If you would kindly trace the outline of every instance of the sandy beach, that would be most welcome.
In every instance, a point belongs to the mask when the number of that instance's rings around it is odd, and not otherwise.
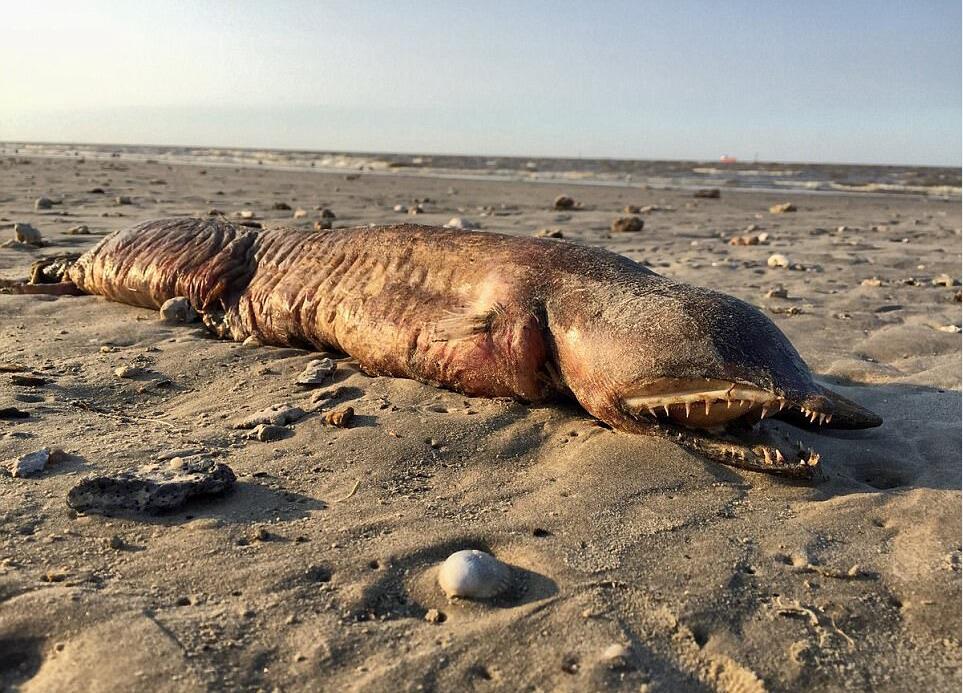
[[[13,238],[13,223],[31,223],[48,245],[0,247],[0,278],[23,277],[40,256],[90,249],[105,234],[153,217],[249,211],[262,225],[311,230],[325,208],[335,212],[334,227],[409,222],[441,225],[458,216],[488,231],[530,236],[543,229],[560,231],[564,241],[606,247],[676,279],[724,291],[760,307],[784,331],[822,382],[883,416],[883,427],[859,432],[792,433],[822,454],[826,479],[806,484],[716,465],[662,440],[609,431],[573,404],[530,407],[516,402],[470,398],[408,380],[365,376],[351,359],[335,353],[337,403],[354,407],[356,420],[347,430],[324,425],[316,412],[295,423],[282,441],[251,441],[231,424],[245,415],[279,403],[307,406],[313,394],[293,381],[315,353],[218,341],[198,325],[169,325],[153,312],[91,297],[0,295],[0,363],[40,376],[44,385],[14,385],[11,372],[0,373],[0,406],[29,412],[29,418],[0,420],[0,465],[45,446],[62,448],[68,455],[31,479],[0,472],[0,690],[213,690],[625,690],[629,691],[960,690],[961,437],[960,200],[912,195],[846,195],[722,190],[720,199],[697,198],[688,190],[285,170],[108,159],[10,156],[0,159],[0,242]],[[160,516],[82,516],[64,503],[69,489],[87,475],[119,472],[184,449],[204,449],[238,474],[235,490]],[[464,547],[487,550],[514,567],[511,589],[491,604],[447,600],[434,579],[440,561]],[[641,232],[611,233],[610,224],[634,205],[645,224]],[[552,202],[560,193],[574,197],[578,210],[555,211]],[[119,378],[114,371],[125,364],[142,369],[136,378]],[[774,214],[769,208],[785,202],[796,211]]]

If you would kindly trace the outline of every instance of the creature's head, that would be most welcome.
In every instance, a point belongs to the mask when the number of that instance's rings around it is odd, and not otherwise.
[[[577,399],[589,412],[617,428],[635,430],[647,423],[668,422],[692,429],[714,429],[734,423],[749,423],[782,412],[783,418],[805,420],[810,424],[857,429],[881,424],[879,417],[815,383],[808,367],[782,332],[762,312],[741,300],[713,291],[676,283],[655,275],[645,275],[642,282],[637,273],[616,281],[584,282],[554,294],[546,306],[560,373]]]

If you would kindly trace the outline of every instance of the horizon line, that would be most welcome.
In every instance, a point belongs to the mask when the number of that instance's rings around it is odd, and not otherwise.
[[[718,158],[695,159],[681,158],[650,158],[584,155],[573,155],[493,154],[454,152],[345,150],[244,145],[170,144],[119,142],[62,141],[30,140],[0,140],[0,145],[42,145],[108,147],[200,148],[229,150],[295,152],[354,155],[425,156],[477,158],[573,160],[640,162],[707,163],[716,163],[731,167],[734,163],[721,163]],[[743,159],[735,157],[734,165],[747,164],[788,164],[808,166],[836,166],[900,168],[963,169],[963,164],[923,164],[875,162],[871,163],[861,163],[841,161],[816,161],[764,159]]]

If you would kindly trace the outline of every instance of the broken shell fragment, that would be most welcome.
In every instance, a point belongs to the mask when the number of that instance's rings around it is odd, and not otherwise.
[[[463,550],[454,553],[445,560],[438,572],[438,583],[448,597],[459,597],[471,599],[487,599],[497,596],[507,589],[511,581],[511,569],[492,555],[478,550]]]
[[[336,364],[329,358],[315,359],[308,362],[304,369],[298,376],[295,382],[299,385],[305,387],[314,387],[322,384],[336,369]]]

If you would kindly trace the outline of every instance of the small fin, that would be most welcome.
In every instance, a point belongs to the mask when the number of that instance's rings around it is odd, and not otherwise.
[[[489,331],[496,320],[506,314],[505,307],[496,302],[486,311],[480,313],[470,307],[466,307],[459,311],[446,311],[446,316],[435,323],[435,332],[433,341],[455,341],[472,337]]]

